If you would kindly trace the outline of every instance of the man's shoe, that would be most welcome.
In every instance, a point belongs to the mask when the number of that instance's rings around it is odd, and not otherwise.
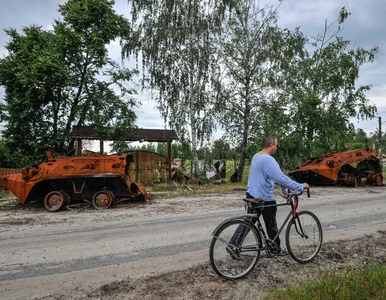
[[[226,250],[231,257],[236,260],[240,260],[241,258],[239,253],[235,251],[235,250],[232,246],[228,246],[227,245]]]
[[[282,249],[278,249],[280,250],[276,253],[274,254],[277,256],[287,256],[288,254],[287,250]]]

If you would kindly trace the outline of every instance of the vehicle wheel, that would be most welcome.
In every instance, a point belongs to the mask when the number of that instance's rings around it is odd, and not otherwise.
[[[106,209],[110,207],[114,200],[114,195],[111,191],[107,190],[97,192],[93,197],[92,202],[94,208],[99,209]]]
[[[69,194],[63,191],[61,191],[62,197],[63,195],[64,201],[63,208],[67,207],[70,204],[71,200],[69,195],[67,195]]]
[[[381,174],[377,174],[375,182],[377,186],[381,186],[383,183],[383,175]]]
[[[297,213],[297,217],[292,217],[286,231],[286,244],[288,252],[293,259],[301,263],[306,263],[312,261],[316,256],[320,250],[322,243],[323,236],[321,224],[318,218],[312,213],[308,211],[302,211]]]
[[[110,196],[112,200],[111,201],[110,207],[114,204],[115,200],[115,196],[113,192],[109,190],[106,190],[106,191]]]
[[[66,197],[62,192],[57,191],[53,191],[49,193],[48,193],[45,198],[44,201],[44,205],[47,210],[51,212],[53,212],[57,211],[63,207],[64,207],[66,200],[67,202]]]
[[[253,269],[257,263],[262,249],[262,240],[260,234],[254,226],[241,219],[236,219],[225,223],[213,233],[213,237],[211,242],[209,255],[211,266],[218,275],[229,280],[242,278],[249,274]]]

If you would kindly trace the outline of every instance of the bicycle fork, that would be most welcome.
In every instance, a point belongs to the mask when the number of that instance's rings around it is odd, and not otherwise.
[[[303,238],[304,238],[308,239],[308,235],[305,234],[303,230],[301,222],[298,216],[298,214],[294,219],[294,223],[296,232]],[[300,232],[299,230],[300,228]]]

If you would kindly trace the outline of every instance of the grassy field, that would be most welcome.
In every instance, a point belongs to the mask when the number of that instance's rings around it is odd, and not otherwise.
[[[229,181],[230,177],[234,174],[234,161],[226,161],[226,168],[227,172],[226,175],[227,183],[217,183],[219,182],[211,183],[211,182],[204,184],[191,184],[187,182],[185,183],[163,183],[155,185],[150,187],[146,187],[146,190],[150,192],[163,192],[164,194],[172,196],[177,195],[199,194],[202,193],[213,193],[230,192],[236,189],[246,189],[247,185],[249,170],[249,166],[245,167],[241,183],[232,183]],[[190,170],[190,161],[187,161],[185,165],[187,170]]]
[[[363,300],[368,299],[386,299],[386,268],[384,265],[374,264],[361,270],[346,268],[343,274],[329,273],[321,274],[318,280],[298,284],[286,289],[273,292],[264,298],[265,300],[288,299],[300,300],[317,299],[323,300],[336,299],[346,300],[359,299]]]

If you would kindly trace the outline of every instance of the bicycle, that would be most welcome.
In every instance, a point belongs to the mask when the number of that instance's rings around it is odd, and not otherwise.
[[[303,211],[297,212],[298,204],[298,198],[303,192],[297,193],[286,192],[282,189],[287,199],[286,203],[266,205],[262,199],[243,199],[251,213],[225,220],[213,231],[209,254],[211,266],[218,275],[229,280],[242,278],[246,276],[253,270],[257,263],[260,256],[260,252],[265,251],[268,257],[272,257],[278,254],[278,248],[275,242],[284,228],[286,224],[288,224],[285,235],[285,241],[288,253],[294,260],[300,263],[307,263],[312,261],[316,256],[320,250],[322,244],[323,234],[321,224],[318,218],[310,211]],[[273,240],[268,238],[263,228],[258,215],[258,211],[270,206],[286,206],[291,205],[291,210],[279,229],[277,234]],[[309,188],[307,190],[308,197],[310,197]]]

